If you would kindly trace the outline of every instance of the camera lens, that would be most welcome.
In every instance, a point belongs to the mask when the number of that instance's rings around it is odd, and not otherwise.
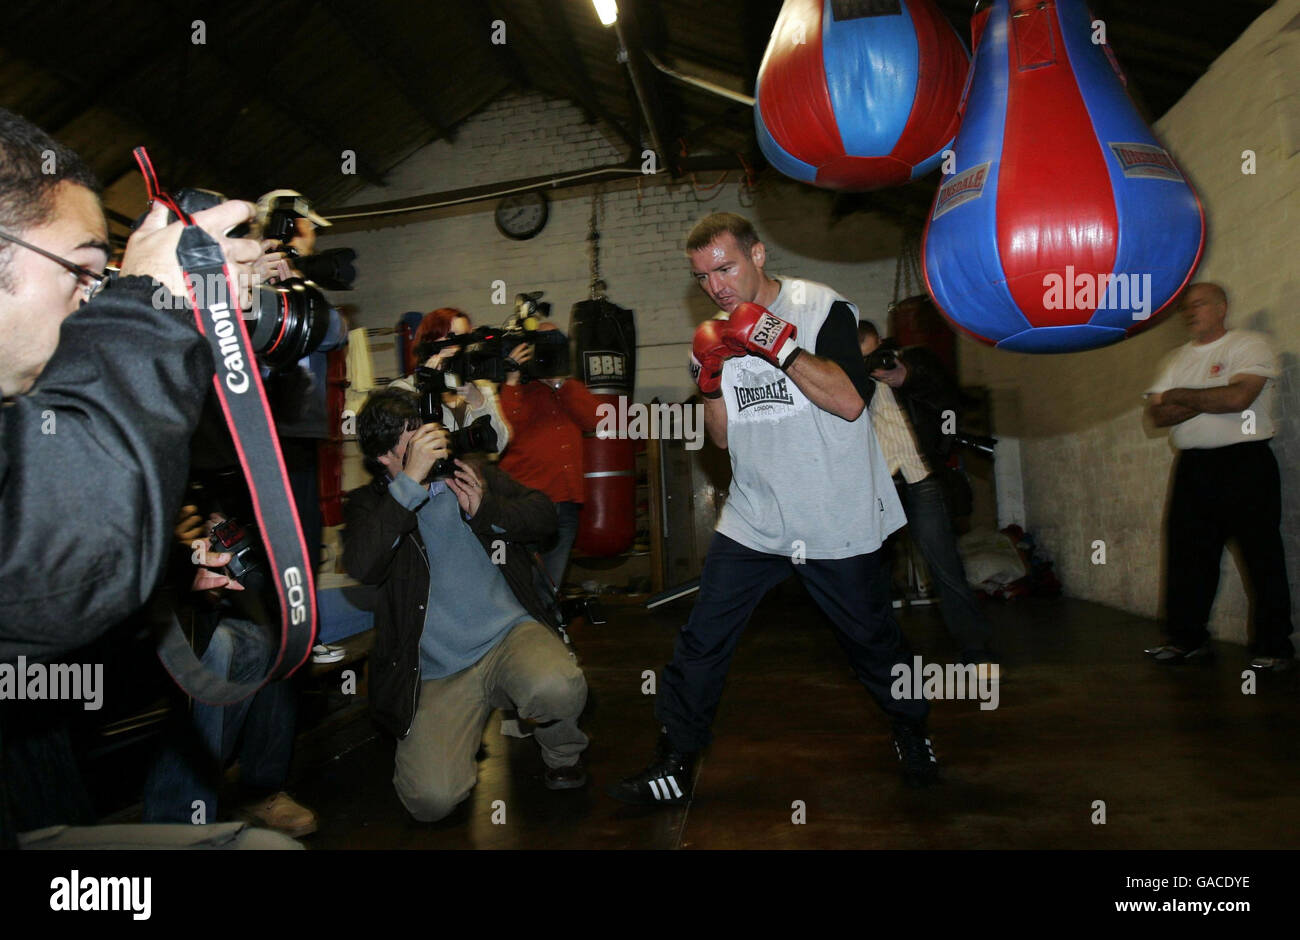
[[[316,287],[301,279],[294,278],[283,281],[275,286],[260,286],[253,302],[250,336],[255,353],[271,368],[279,368],[296,362],[319,348],[329,328],[329,305],[323,294]]]

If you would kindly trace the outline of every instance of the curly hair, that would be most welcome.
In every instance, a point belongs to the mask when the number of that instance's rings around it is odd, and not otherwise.
[[[415,393],[399,388],[385,388],[375,391],[370,395],[357,416],[357,432],[360,448],[368,466],[375,473],[383,468],[377,459],[395,447],[404,431],[417,429],[420,425],[419,400]]]

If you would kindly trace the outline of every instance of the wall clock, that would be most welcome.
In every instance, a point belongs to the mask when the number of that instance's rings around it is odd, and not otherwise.
[[[508,238],[516,240],[530,239],[540,233],[547,223],[549,212],[549,204],[544,192],[535,191],[506,197],[498,205],[495,211],[495,223],[500,232]]]

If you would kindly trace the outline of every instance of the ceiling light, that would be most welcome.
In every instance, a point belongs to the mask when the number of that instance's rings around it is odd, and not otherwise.
[[[612,25],[617,21],[618,15],[618,8],[616,0],[593,0],[593,5],[602,24],[607,27]]]

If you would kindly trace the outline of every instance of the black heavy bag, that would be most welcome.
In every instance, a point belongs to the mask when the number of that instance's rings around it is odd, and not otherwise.
[[[633,392],[635,375],[636,337],[633,311],[622,308],[602,298],[578,302],[573,306],[569,332],[575,373],[594,395],[626,395],[630,400]]]

